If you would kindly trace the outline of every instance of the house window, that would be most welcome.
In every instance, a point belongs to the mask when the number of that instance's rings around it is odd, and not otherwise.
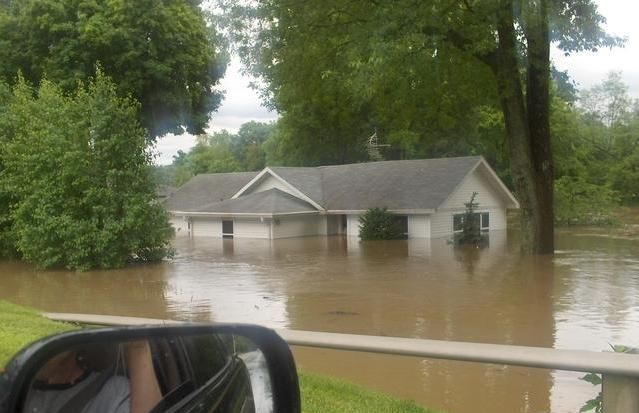
[[[404,237],[408,237],[408,216],[400,215],[396,215],[398,216],[394,216],[395,224],[396,225],[398,230]]]
[[[457,214],[453,215],[453,231],[456,232],[461,231],[463,230],[463,226],[464,214]]]
[[[488,230],[490,225],[489,217],[489,213],[488,212],[484,212],[482,213],[481,214],[481,229],[484,230]]]
[[[489,213],[487,212],[483,212],[481,213],[475,213],[471,216],[473,220],[479,220],[479,224],[482,231],[488,231],[490,226]],[[453,232],[459,232],[463,230],[464,222],[466,214],[453,214]]]

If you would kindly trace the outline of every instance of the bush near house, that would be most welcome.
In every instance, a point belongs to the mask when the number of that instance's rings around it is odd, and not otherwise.
[[[359,218],[360,226],[360,240],[391,240],[405,238],[398,224],[397,218],[393,213],[388,212],[387,208],[370,208]]]

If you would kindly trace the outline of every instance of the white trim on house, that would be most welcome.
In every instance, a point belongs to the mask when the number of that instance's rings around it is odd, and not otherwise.
[[[435,209],[388,209],[388,212],[399,214],[430,214],[435,212]],[[367,209],[363,209],[359,210],[326,210],[325,213],[329,215],[347,215],[362,214],[367,212]]]
[[[294,186],[277,174],[268,167],[264,167],[266,168],[263,170],[236,193],[230,199],[235,199],[242,195],[253,186],[260,181],[262,177],[268,173],[290,190],[290,194],[295,196],[307,202],[320,211],[326,211],[323,207],[307,196],[300,191]]]
[[[481,156],[480,164],[484,166],[487,170],[493,179],[493,181],[497,183],[499,188],[506,196],[510,200],[514,206],[514,208],[520,208],[519,202],[517,200],[510,191],[505,185],[485,159]],[[479,162],[478,165],[472,170],[474,171],[479,166]]]
[[[190,217],[192,216],[199,217],[203,216],[204,217],[208,216],[213,217],[262,217],[267,218],[284,216],[293,215],[320,215],[318,211],[301,211],[297,212],[275,213],[238,213],[232,212],[228,213],[212,212],[196,212],[174,211],[169,211],[172,215],[177,216]]]

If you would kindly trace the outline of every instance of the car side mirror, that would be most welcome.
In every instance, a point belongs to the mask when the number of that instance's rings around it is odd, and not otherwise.
[[[57,413],[66,411],[151,413],[178,412],[297,413],[301,411],[298,379],[295,364],[289,347],[274,331],[258,326],[221,324],[217,325],[184,325],[90,329],[59,334],[38,341],[25,348],[9,362],[4,373],[0,377],[0,413],[19,412]]]

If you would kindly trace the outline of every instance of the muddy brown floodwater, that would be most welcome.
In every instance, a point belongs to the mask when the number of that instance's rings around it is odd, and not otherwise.
[[[514,234],[492,233],[489,248],[457,250],[443,240],[417,240],[361,243],[341,237],[292,239],[275,241],[202,239],[175,241],[178,254],[174,262],[112,271],[82,273],[39,271],[20,263],[0,262],[0,298],[49,311],[95,313],[192,320],[236,321],[307,330],[605,351],[610,343],[639,345],[639,240],[607,237],[604,232],[571,229],[557,232],[557,254],[553,257],[521,258]],[[332,375],[452,413],[501,412],[576,412],[596,391],[594,387],[578,379],[579,374],[503,366],[296,348],[296,360],[301,369]]]

